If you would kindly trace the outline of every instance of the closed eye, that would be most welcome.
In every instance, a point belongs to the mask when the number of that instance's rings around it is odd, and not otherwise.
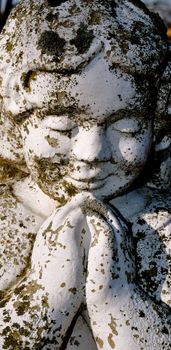
[[[72,130],[59,130],[50,128],[50,131],[52,131],[61,135],[63,135],[71,138]]]
[[[51,115],[49,116],[48,116],[43,120],[42,125],[43,127],[48,128],[51,130],[60,132],[61,133],[66,133],[72,131],[72,130],[75,126],[75,124],[72,119],[68,116],[61,116]]]
[[[112,123],[111,125],[112,129],[113,129],[122,133],[127,134],[135,135],[136,134],[142,129],[142,123],[138,120],[134,118],[133,119],[129,118],[126,118],[122,119]]]

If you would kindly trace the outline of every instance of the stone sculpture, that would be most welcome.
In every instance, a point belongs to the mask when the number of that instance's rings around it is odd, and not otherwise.
[[[0,254],[1,260],[0,349],[56,349],[153,350],[169,350],[171,345],[170,325],[171,321],[171,296],[170,197],[169,110],[170,74],[169,49],[164,27],[159,17],[150,13],[140,1],[132,0],[105,1],[97,0],[23,0],[12,13],[0,38],[1,145],[0,149],[1,163],[1,237]]]

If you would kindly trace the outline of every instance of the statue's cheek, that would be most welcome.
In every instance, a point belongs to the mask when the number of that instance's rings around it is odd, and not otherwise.
[[[113,132],[109,131],[108,141],[109,139],[113,161],[120,166],[121,165],[126,162],[130,168],[130,165],[138,164],[142,165],[146,162],[148,154],[150,150],[151,144],[151,139],[152,139],[150,130],[148,131],[141,132],[136,135],[128,134],[117,131],[112,130],[112,131]]]
[[[145,137],[142,135],[131,137],[131,135],[126,135],[128,136],[122,136],[119,141],[118,147],[121,155],[123,159],[124,160],[130,163],[141,164],[143,165],[146,161],[147,157],[150,147],[150,143],[148,138],[147,135]]]
[[[62,158],[63,159],[69,154],[70,150],[70,139],[66,136],[59,133],[55,131],[51,131],[47,129],[43,129],[40,127],[32,127],[31,125],[27,127],[27,133],[23,133],[23,139],[25,156],[28,157],[28,156],[32,158],[36,156],[37,158],[42,159],[42,158],[49,159],[54,158],[55,163],[56,162],[60,162]]]

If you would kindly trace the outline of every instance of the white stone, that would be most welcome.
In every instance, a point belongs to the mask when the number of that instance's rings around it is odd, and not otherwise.
[[[141,3],[133,1],[40,0],[34,1],[24,0],[15,9],[0,37],[0,85],[1,108],[0,133],[1,138],[0,157],[1,166],[0,179],[0,223],[1,227],[0,250],[0,283],[2,299],[0,303],[0,349],[87,350],[112,350],[169,350],[171,346],[171,248],[170,243],[171,215],[169,135],[166,128],[166,121],[169,129],[170,118],[162,113],[169,110],[169,78],[168,45],[164,30],[158,28],[158,21]]]

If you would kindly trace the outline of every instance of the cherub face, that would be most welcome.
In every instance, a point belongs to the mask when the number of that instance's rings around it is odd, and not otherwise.
[[[52,197],[62,202],[79,192],[91,192],[98,198],[102,200],[118,195],[128,188],[141,171],[146,161],[151,144],[152,133],[150,120],[142,115],[140,102],[144,95],[137,92],[134,79],[126,73],[122,74],[120,70],[110,71],[105,59],[97,57],[79,74],[73,74],[69,77],[60,77],[52,73],[45,73],[37,72],[30,84],[30,101],[34,102],[34,110],[28,119],[24,121],[21,130],[23,141],[25,158],[32,177],[42,190]]]

